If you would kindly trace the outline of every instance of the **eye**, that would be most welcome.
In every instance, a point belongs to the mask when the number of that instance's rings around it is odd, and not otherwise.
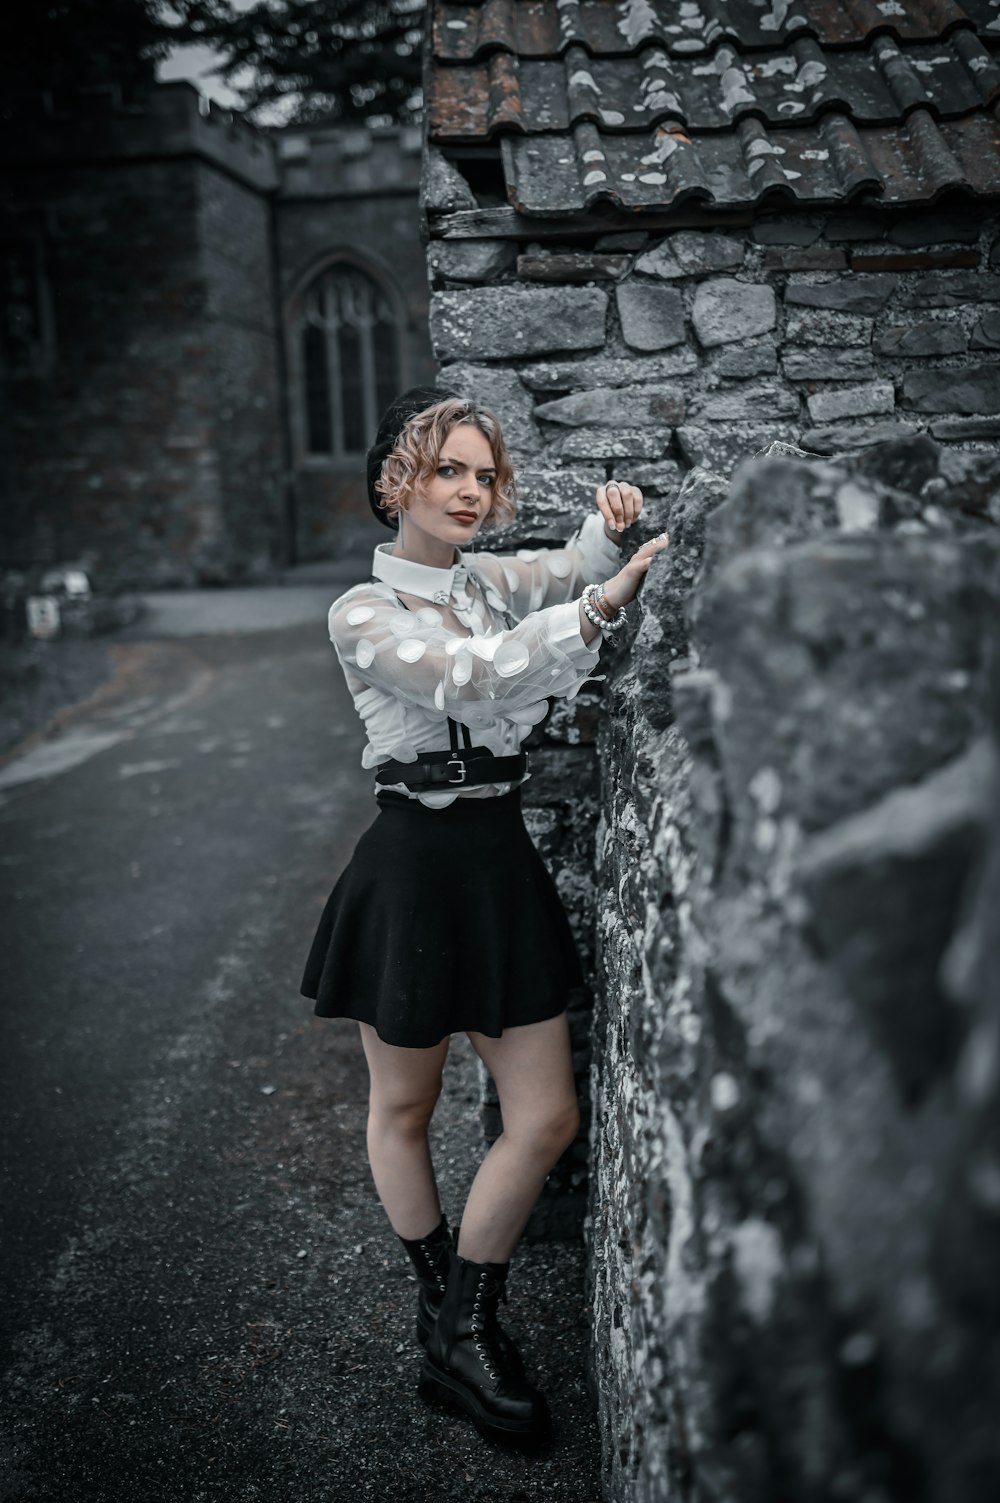
[[[440,475],[452,474],[454,471],[453,467],[448,465],[439,465],[436,472]]]
[[[482,474],[478,477],[480,483],[487,486],[493,486],[495,483],[495,476],[491,474]]]

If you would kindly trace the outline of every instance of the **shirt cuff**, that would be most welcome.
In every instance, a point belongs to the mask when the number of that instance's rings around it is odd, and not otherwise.
[[[591,644],[583,639],[580,615],[580,596],[572,600],[549,608],[550,620],[550,640],[558,644],[572,661],[582,667],[590,667],[599,653],[602,635],[600,630]]]

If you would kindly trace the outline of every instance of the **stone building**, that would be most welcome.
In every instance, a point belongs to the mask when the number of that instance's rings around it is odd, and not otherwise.
[[[0,214],[4,362],[1,562],[20,567],[86,557],[104,582],[139,585],[221,582],[264,576],[283,563],[331,555],[378,531],[364,498],[362,457],[387,392],[432,373],[417,207],[420,133],[326,128],[261,135],[181,82],[148,87],[134,99],[101,93],[16,120],[0,136],[5,183]]]
[[[864,0],[652,0],[548,5],[432,0],[423,204],[432,288],[431,330],[443,380],[486,396],[504,416],[521,466],[522,510],[503,547],[561,540],[612,474],[639,482],[648,501],[639,539],[667,527],[673,550],[645,587],[628,651],[604,647],[601,682],[539,727],[527,818],[557,877],[594,970],[595,1009],[573,1021],[588,1138],[559,1167],[529,1234],[583,1225],[591,1265],[592,1364],[609,1501],[980,1503],[1000,1488],[995,1426],[1000,1318],[992,1274],[1000,1249],[1000,1001],[995,950],[997,735],[1000,710],[1000,463],[999,5],[991,0],[905,5]],[[500,1127],[485,1078],[487,1131]]]

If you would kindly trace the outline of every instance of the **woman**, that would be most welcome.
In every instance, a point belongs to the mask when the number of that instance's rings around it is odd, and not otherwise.
[[[474,404],[417,387],[391,404],[368,458],[369,499],[376,515],[399,535],[374,549],[372,578],[341,594],[329,611],[329,633],[368,736],[362,765],[375,768],[378,812],[327,900],[300,985],[320,1016],[357,1019],[370,1074],[367,1146],[376,1192],[420,1279],[417,1330],[425,1347],[419,1392],[465,1410],[486,1438],[526,1443],[545,1438],[551,1424],[545,1397],[527,1380],[518,1351],[496,1319],[513,1252],[547,1175],[577,1134],[580,1123],[565,1006],[584,980],[565,910],[523,823],[520,788],[530,775],[521,743],[547,712],[549,696],[574,697],[597,662],[600,638],[618,629],[651,561],[669,540],[661,534],[619,568],[618,539],[643,509],[640,490],[613,481],[597,490],[597,508],[565,548],[478,555],[471,549],[478,531],[506,522],[514,515],[512,467],[495,414]],[[497,1085],[504,1128],[473,1178],[456,1246],[442,1213],[427,1138],[452,1032],[465,1032]]]

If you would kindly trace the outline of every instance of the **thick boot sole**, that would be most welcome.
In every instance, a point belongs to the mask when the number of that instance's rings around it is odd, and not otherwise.
[[[542,1429],[529,1425],[506,1422],[490,1414],[474,1391],[454,1376],[437,1367],[430,1355],[425,1351],[417,1392],[426,1401],[464,1412],[471,1418],[481,1436],[488,1441],[521,1448],[533,1448],[547,1444],[552,1438],[551,1422],[547,1421]]]

